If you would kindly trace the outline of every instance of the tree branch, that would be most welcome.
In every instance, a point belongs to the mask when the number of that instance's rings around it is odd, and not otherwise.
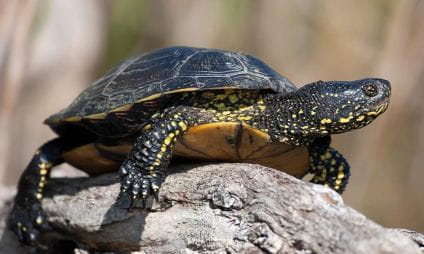
[[[161,204],[153,204],[151,212],[135,209],[128,213],[126,209],[129,199],[114,203],[119,191],[118,174],[110,174],[92,178],[54,179],[49,184],[43,206],[48,219],[56,233],[42,236],[46,242],[51,243],[58,239],[66,239],[75,243],[81,249],[103,251],[137,251],[142,250],[148,253],[174,253],[178,251],[185,253],[190,251],[220,253],[417,253],[421,253],[418,244],[400,232],[383,228],[344,204],[341,198],[338,194],[324,186],[309,184],[280,172],[257,165],[245,164],[214,164],[210,165],[179,165],[172,169],[161,189]]]

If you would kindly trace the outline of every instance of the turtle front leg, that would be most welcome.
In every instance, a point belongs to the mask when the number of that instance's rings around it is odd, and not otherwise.
[[[341,194],[345,189],[348,183],[350,175],[350,167],[348,163],[344,157],[338,151],[333,148],[329,146],[330,142],[330,137],[325,137],[317,140],[312,144],[308,148],[310,155],[311,166],[310,167],[310,172],[314,174],[313,178],[311,180],[312,183],[325,185],[328,186],[336,191]]]
[[[133,205],[134,200],[141,199],[143,203],[143,208],[146,208],[146,199],[152,195],[158,200],[158,195],[160,186],[163,180],[172,155],[173,148],[178,138],[188,129],[189,125],[188,117],[182,113],[175,113],[170,112],[159,117],[154,121],[151,128],[143,132],[137,139],[126,159],[120,167],[121,179],[121,191],[118,199],[126,193],[131,197],[130,209]]]
[[[36,244],[38,233],[39,235],[40,230],[45,230],[49,228],[48,225],[43,216],[41,206],[41,201],[43,197],[43,192],[53,166],[63,163],[62,154],[65,144],[61,139],[55,139],[40,147],[36,152],[31,161],[21,176],[18,186],[18,192],[15,198],[15,202],[9,217],[9,228],[18,236],[19,240],[31,245]]]

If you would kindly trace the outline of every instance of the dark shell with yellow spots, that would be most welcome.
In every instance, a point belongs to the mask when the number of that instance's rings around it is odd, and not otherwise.
[[[45,122],[50,125],[56,125],[63,121],[78,121],[86,117],[101,114],[106,114],[111,111],[121,108],[125,110],[129,108],[124,106],[132,105],[138,102],[157,99],[166,94],[211,89],[227,89],[272,90],[279,93],[284,93],[296,90],[295,86],[288,80],[276,72],[260,60],[250,55],[234,52],[220,50],[177,46],[162,49],[126,60],[102,78],[98,80],[79,95],[72,104],[63,110],[47,118]]]

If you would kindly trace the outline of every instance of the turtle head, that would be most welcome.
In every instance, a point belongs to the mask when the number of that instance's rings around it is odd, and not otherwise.
[[[297,145],[308,144],[313,141],[318,137],[345,132],[363,127],[370,123],[386,110],[389,103],[391,89],[390,84],[387,80],[372,78],[352,81],[318,81],[304,86],[298,90],[284,95],[270,95],[270,100],[268,100],[270,112],[266,115],[266,119],[270,119],[269,115],[275,116],[273,121],[269,121],[268,128],[271,136],[281,141]]]
[[[370,123],[386,110],[388,105],[391,92],[391,87],[389,81],[382,79],[369,78],[353,81],[330,81],[326,82],[320,81],[305,86],[298,90],[304,96],[310,99],[306,99],[305,107],[310,107],[310,114],[316,116],[308,118],[312,120],[317,132],[324,135],[329,134],[343,133],[350,130],[362,128]]]

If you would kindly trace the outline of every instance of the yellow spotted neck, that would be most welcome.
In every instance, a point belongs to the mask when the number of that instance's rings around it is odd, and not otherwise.
[[[181,102],[177,103],[180,105],[182,104],[198,109],[200,118],[198,122],[244,122],[251,124],[265,112],[266,106],[263,99],[263,95],[261,91],[239,90],[230,89],[226,90],[210,90],[198,93],[187,93],[183,94]]]

